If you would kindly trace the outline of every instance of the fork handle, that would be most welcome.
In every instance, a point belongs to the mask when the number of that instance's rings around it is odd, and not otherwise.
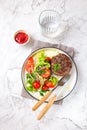
[[[58,96],[53,96],[46,105],[39,114],[37,118],[39,120],[43,117],[52,105],[56,99],[57,97]]]
[[[41,106],[42,103],[51,95],[52,91],[49,91],[45,96],[40,99],[42,100],[40,100],[33,106],[32,110],[34,111],[40,106]]]

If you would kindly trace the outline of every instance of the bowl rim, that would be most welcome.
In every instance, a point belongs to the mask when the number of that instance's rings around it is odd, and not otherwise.
[[[17,44],[22,45],[26,45],[30,40],[30,34],[26,31],[21,29],[17,31],[16,31],[14,35],[14,40]],[[18,42],[16,42],[15,38],[18,33],[19,33],[22,32],[28,35],[28,40],[25,42],[21,44]]]
[[[54,101],[54,103],[56,103],[63,100],[64,99],[68,96],[70,95],[70,94],[74,89],[77,83],[78,79],[78,71],[77,66],[75,62],[71,56],[69,55],[71,54],[69,54],[65,51],[59,48],[55,47],[42,47],[40,48],[35,50],[31,52],[25,60],[22,66],[21,73],[21,78],[23,86],[25,90],[32,98],[37,100],[38,101],[40,100],[38,99],[32,95],[30,94],[32,93],[28,93],[30,92],[26,90],[23,80],[22,76],[22,72],[25,64],[27,60],[33,53],[42,49],[52,49],[50,48],[55,49],[57,49],[64,52],[65,53],[70,57],[74,64],[76,69],[76,80],[74,85],[71,91],[64,97],[58,100]],[[47,103],[48,103],[48,101],[44,101]]]

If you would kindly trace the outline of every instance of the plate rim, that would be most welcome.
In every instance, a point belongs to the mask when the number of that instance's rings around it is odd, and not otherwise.
[[[38,99],[32,95],[29,91],[26,90],[23,80],[22,76],[22,72],[25,64],[27,60],[31,55],[37,51],[41,50],[42,49],[52,49],[50,48],[55,49],[57,49],[65,53],[69,56],[73,62],[75,66],[76,72],[76,80],[74,85],[70,92],[65,96],[62,98],[58,100],[58,99],[55,101],[53,102],[56,103],[63,100],[64,99],[68,96],[70,95],[70,94],[74,89],[77,83],[78,77],[78,71],[77,66],[75,62],[71,56],[70,55],[70,53],[69,55],[67,51],[66,53],[66,51],[56,47],[43,47],[39,48],[33,51],[28,55],[23,64],[21,70],[21,78],[23,86],[23,87],[25,90],[30,96],[38,101],[40,100]],[[44,101],[47,103],[49,101]]]

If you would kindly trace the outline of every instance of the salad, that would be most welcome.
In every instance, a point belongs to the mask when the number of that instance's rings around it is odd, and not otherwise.
[[[51,67],[51,57],[48,57],[45,53],[44,51],[41,51],[36,54],[37,55],[31,56],[29,57],[25,65],[25,87],[27,91],[32,92],[40,92],[38,93],[42,96],[44,96],[46,92],[51,90],[51,89],[55,88],[58,82],[58,77],[52,74]]]

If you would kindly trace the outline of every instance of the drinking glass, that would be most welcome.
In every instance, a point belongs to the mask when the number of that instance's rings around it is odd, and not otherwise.
[[[61,24],[61,18],[58,12],[53,10],[45,10],[41,12],[39,18],[39,23],[41,27],[42,33],[44,35],[51,38],[52,37],[56,37],[57,36],[62,32],[60,22]]]

